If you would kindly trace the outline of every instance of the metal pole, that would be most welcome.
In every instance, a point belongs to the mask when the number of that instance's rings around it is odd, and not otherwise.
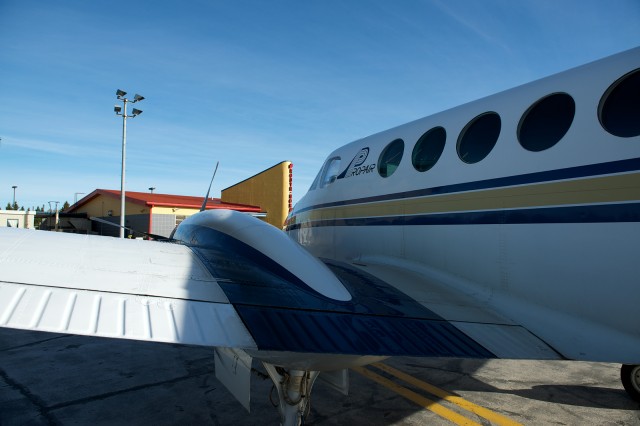
[[[49,201],[49,208],[50,206],[49,213],[50,213],[49,220],[52,216],[52,212],[51,204],[55,202],[55,216],[54,231],[58,233],[58,224],[59,220],[58,207],[59,201]],[[49,222],[48,220],[49,230],[51,230],[50,220]]]
[[[55,232],[58,232],[59,228],[59,217],[58,202],[56,202],[56,206],[55,221]]]
[[[120,222],[120,226],[119,237],[124,239],[125,213],[125,174],[126,152],[126,129],[127,107],[127,103],[128,101],[125,97],[123,100],[124,105],[123,110],[123,120],[122,143],[122,154],[121,177],[121,201]]]
[[[15,194],[17,186],[13,185],[15,186],[12,186],[13,190],[13,201],[12,208],[15,204]]]

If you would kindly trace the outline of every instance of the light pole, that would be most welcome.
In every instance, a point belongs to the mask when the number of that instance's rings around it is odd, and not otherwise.
[[[74,205],[77,204],[78,199],[78,195],[84,195],[87,193],[77,192],[75,193],[74,194]]]
[[[54,203],[55,203],[55,214],[54,231],[57,232],[58,232],[58,224],[59,220],[58,207],[59,201],[48,201],[50,209],[50,218],[51,216],[51,209],[52,211],[51,204]]]
[[[15,185],[12,186],[13,190],[13,198],[12,209],[15,205],[15,195],[17,186]]]
[[[119,89],[116,91],[117,99],[123,102],[123,108],[116,104],[114,107],[115,114],[123,117],[122,144],[122,154],[121,177],[121,197],[120,232],[119,234],[120,238],[124,238],[125,214],[125,174],[126,152],[126,118],[133,118],[142,113],[140,109],[132,108],[132,115],[127,115],[127,102],[135,103],[144,99],[144,97],[138,94],[135,94],[134,99],[131,101],[125,97],[127,93]]]
[[[149,188],[150,193],[154,193],[152,192],[157,188],[153,187],[149,187],[148,190]]]

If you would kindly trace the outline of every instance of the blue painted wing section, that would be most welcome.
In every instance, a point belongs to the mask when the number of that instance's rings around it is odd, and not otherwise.
[[[234,305],[237,311],[254,338],[259,349],[301,352],[364,355],[447,357],[478,358],[494,358],[494,355],[447,322],[439,320],[356,314],[336,312],[312,311],[245,305]]]
[[[441,317],[380,279],[347,264],[331,260],[324,260],[327,265],[341,281],[352,295],[352,301],[342,302],[327,298],[311,289],[286,269],[252,247],[219,231],[207,227],[181,228],[183,238],[187,235],[197,236],[197,240],[186,240],[213,275],[240,316],[260,350],[365,355],[392,355],[482,358],[493,358],[493,354]]]
[[[324,260],[353,295],[352,301],[347,303],[334,303],[306,298],[304,305],[290,306],[283,298],[277,306],[267,306],[259,304],[250,304],[235,291],[234,284],[223,285],[223,289],[250,331],[260,349],[269,350],[286,350],[299,352],[371,355],[490,358],[494,355],[439,316],[377,278],[343,263]],[[263,288],[268,294],[274,290]]]

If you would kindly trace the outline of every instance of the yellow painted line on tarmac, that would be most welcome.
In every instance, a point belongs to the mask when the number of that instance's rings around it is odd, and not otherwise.
[[[405,382],[432,394],[444,400],[454,404],[465,410],[469,411],[488,420],[494,424],[502,426],[522,426],[521,424],[500,414],[456,396],[444,390],[416,378],[408,374],[382,363],[373,363],[372,366],[392,375]]]
[[[362,367],[353,367],[350,369],[382,385],[408,399],[413,402],[438,415],[449,420],[457,425],[466,426],[481,426],[480,424],[469,419],[431,400],[397,384],[390,380],[370,370]]]

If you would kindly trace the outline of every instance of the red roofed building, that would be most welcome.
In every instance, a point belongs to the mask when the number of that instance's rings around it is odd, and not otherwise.
[[[125,196],[125,226],[137,231],[168,237],[176,226],[184,219],[200,211],[204,197],[126,191]],[[73,205],[62,214],[61,222],[65,213],[76,215],[85,214],[87,219],[94,217],[120,225],[120,215],[121,199],[119,190],[96,189]],[[216,198],[211,198],[207,201],[206,209],[230,209],[261,217],[265,215],[260,206],[224,202]],[[103,235],[118,236],[120,228],[92,220],[89,232]],[[70,225],[78,230],[82,228],[77,225]],[[134,236],[143,236],[134,233]]]

